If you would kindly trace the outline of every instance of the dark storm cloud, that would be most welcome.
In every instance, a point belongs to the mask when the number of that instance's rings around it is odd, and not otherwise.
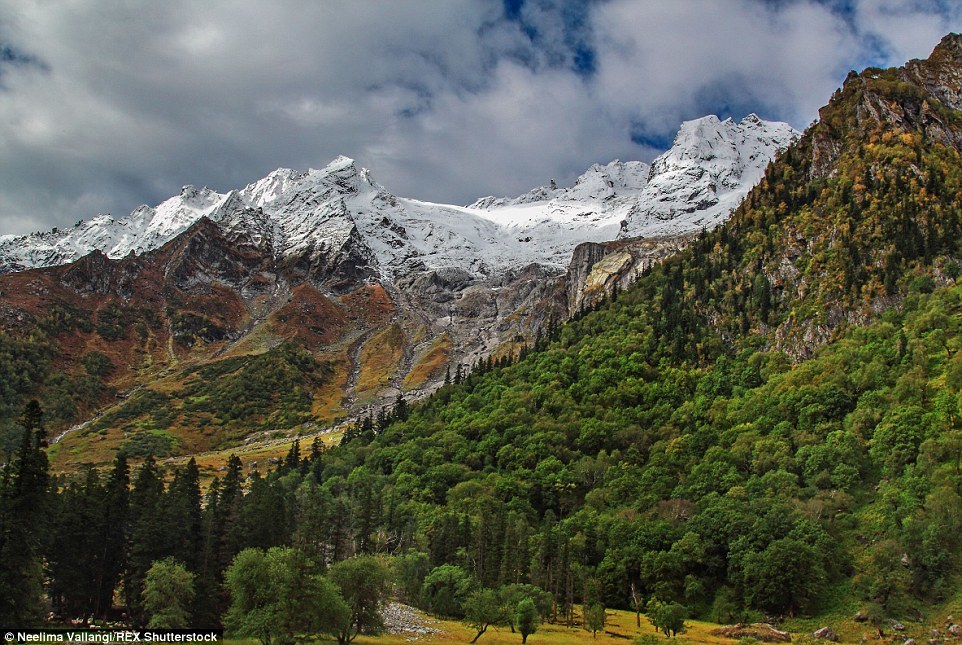
[[[941,35],[962,25],[957,3],[920,0],[678,0],[610,0],[603,2],[535,0],[388,3],[231,0],[146,2],[25,0],[0,7],[0,233],[19,233],[68,224],[103,211],[123,215],[142,202],[154,204],[191,183],[224,191],[253,181],[277,167],[318,168],[340,153],[353,156],[392,192],[417,198],[464,203],[484,194],[515,194],[554,178],[567,182],[593,162],[652,156],[684,120],[712,112],[739,117],[750,111],[805,127],[851,67],[898,64],[928,54]]]

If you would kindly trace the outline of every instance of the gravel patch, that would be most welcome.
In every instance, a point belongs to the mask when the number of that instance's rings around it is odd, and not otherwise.
[[[385,624],[385,628],[388,633],[405,636],[407,641],[414,642],[436,634],[443,634],[443,631],[429,625],[437,625],[438,621],[433,620],[422,615],[413,607],[395,602],[386,605],[382,610],[381,614]]]

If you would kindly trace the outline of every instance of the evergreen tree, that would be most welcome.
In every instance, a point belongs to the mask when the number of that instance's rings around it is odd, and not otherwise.
[[[184,466],[176,471],[172,482],[164,500],[163,511],[170,537],[168,548],[169,555],[186,566],[192,572],[198,572],[203,551],[203,534],[199,469],[193,457]]]
[[[592,633],[594,639],[598,631],[603,631],[606,623],[606,610],[604,605],[600,603],[596,603],[587,607],[584,611],[585,627]]]
[[[321,566],[326,566],[333,563],[334,549],[332,528],[338,520],[334,516],[334,500],[329,490],[323,487],[308,477],[303,480],[294,493],[292,543],[310,559]]]
[[[522,636],[522,643],[525,644],[528,636],[536,632],[538,623],[538,614],[536,606],[531,598],[523,598],[517,605],[514,616],[514,624],[518,631]]]
[[[148,456],[138,472],[130,496],[130,542],[128,548],[128,560],[124,578],[125,600],[130,618],[138,625],[145,625],[146,617],[142,603],[144,584],[147,572],[156,560],[164,558],[169,552],[168,526],[164,510],[164,482],[153,458]]]
[[[299,439],[295,439],[291,446],[288,453],[285,458],[283,463],[286,469],[291,470],[298,470],[301,461],[300,456]]]
[[[287,520],[286,501],[280,491],[280,487],[273,485],[269,479],[262,477],[255,471],[250,484],[250,489],[241,504],[237,520],[232,530],[235,548],[259,548],[264,550],[286,544],[290,527]]]
[[[308,458],[312,466],[315,466],[321,464],[322,457],[325,450],[325,446],[321,441],[319,437],[315,436],[312,441],[309,456]]]
[[[116,457],[113,469],[105,485],[101,528],[102,552],[101,565],[97,580],[97,604],[94,612],[103,618],[112,605],[114,593],[126,567],[129,523],[130,472],[126,457],[121,453]]]
[[[0,590],[0,624],[16,627],[40,626],[42,619],[42,556],[47,525],[48,493],[49,476],[47,458],[43,448],[46,444],[42,411],[37,401],[32,399],[26,406],[20,421],[23,431],[20,446],[11,463],[4,469],[0,483]]]
[[[76,480],[64,485],[52,501],[46,559],[47,590],[53,611],[61,616],[90,618],[96,614],[99,577],[103,569],[102,555],[103,517],[103,492],[96,469],[89,468],[83,481]]]
[[[396,398],[392,412],[393,420],[403,421],[407,419],[410,411],[409,406],[403,395],[399,392]]]
[[[202,512],[202,550],[195,582],[196,590],[195,602],[193,608],[195,628],[216,628],[220,626],[220,618],[224,609],[222,577],[223,570],[218,569],[221,538],[220,528],[217,523],[219,516],[219,494],[221,481],[214,478],[205,498],[205,505]]]

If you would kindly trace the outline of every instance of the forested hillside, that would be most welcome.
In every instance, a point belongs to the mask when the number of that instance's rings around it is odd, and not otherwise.
[[[292,547],[319,570],[332,570],[317,596],[351,604],[341,578],[347,566],[357,566],[356,579],[382,579],[369,554],[392,567],[398,596],[436,614],[473,617],[486,592],[515,609],[540,602],[542,614],[570,621],[575,604],[630,608],[658,615],[662,608],[723,622],[826,612],[841,595],[854,600],[878,626],[888,619],[915,620],[962,585],[957,573],[962,549],[962,335],[962,247],[962,116],[946,89],[962,71],[962,38],[949,36],[928,61],[851,76],[799,142],[778,158],[727,226],[702,234],[688,250],[651,269],[630,289],[563,325],[553,326],[515,360],[483,361],[419,406],[402,404],[350,431],[338,448],[292,454],[266,477],[254,476],[243,496],[242,465],[235,460],[201,506],[196,471],[188,465],[167,486],[151,460],[138,470],[121,522],[103,518],[125,489],[126,464],[51,492],[39,554],[47,553],[48,590],[62,611],[103,612],[105,593],[122,578],[134,620],[149,619],[136,593],[153,563],[172,555],[196,576],[197,599],[189,609],[196,624],[216,624],[230,607],[232,597],[217,594],[231,561],[245,548]],[[120,534],[118,555],[93,575],[78,575],[77,566],[94,566],[74,534],[82,512]],[[36,462],[28,440],[4,478],[3,526],[13,526],[21,474]],[[228,626],[247,630],[235,607]],[[7,580],[30,567],[2,571]]]

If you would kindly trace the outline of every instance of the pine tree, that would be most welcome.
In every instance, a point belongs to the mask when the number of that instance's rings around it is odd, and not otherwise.
[[[312,441],[309,456],[308,458],[312,466],[320,462],[322,458],[323,453],[325,450],[324,444],[320,441],[319,437],[315,436]]]
[[[112,605],[114,591],[122,576],[125,569],[127,556],[127,538],[129,530],[129,500],[130,474],[126,457],[121,453],[116,457],[113,469],[105,486],[102,514],[102,554],[101,567],[98,573],[96,614],[104,617]]]
[[[215,628],[220,625],[222,585],[221,573],[217,569],[217,552],[221,537],[215,519],[220,516],[218,510],[219,500],[220,480],[214,478],[205,497],[205,503],[202,514],[202,548],[196,580],[196,592],[193,608],[194,628]]]
[[[0,624],[23,627],[40,625],[42,619],[42,568],[41,559],[46,533],[49,479],[47,458],[43,449],[46,444],[41,407],[35,399],[27,404],[20,421],[24,430],[19,449],[0,480],[0,590]]]
[[[286,503],[279,485],[272,484],[271,478],[263,478],[255,471],[252,477],[248,494],[244,497],[234,529],[234,548],[240,550],[251,547],[264,549],[287,544],[290,526],[287,520]]]
[[[196,581],[197,595],[192,609],[194,626],[205,627],[217,627],[221,617],[227,609],[230,600],[223,585],[224,573],[238,551],[242,541],[238,535],[237,525],[243,500],[242,481],[242,462],[235,454],[228,458],[227,471],[222,479],[213,481],[208,491],[202,519],[203,553]]]
[[[288,453],[285,458],[284,463],[285,468],[289,470],[297,470],[300,465],[300,456],[299,439],[295,439]]]
[[[203,535],[199,470],[194,458],[191,458],[186,465],[175,473],[173,481],[165,497],[164,510],[168,530],[170,534],[169,555],[186,565],[188,569],[195,572],[199,570],[203,544]]]
[[[138,473],[130,497],[130,530],[127,567],[124,579],[125,599],[129,615],[136,625],[145,624],[146,620],[142,604],[143,587],[146,575],[155,560],[161,559],[167,555],[168,545],[167,525],[162,505],[164,501],[164,483],[153,458],[148,455]]]
[[[391,419],[390,415],[385,407],[381,407],[378,412],[376,423],[376,430],[377,434],[383,433],[391,422]]]
[[[95,614],[97,602],[99,577],[103,569],[102,549],[103,523],[103,491],[96,469],[88,468],[84,479],[72,481],[53,497],[49,515],[50,519],[46,558],[47,592],[54,612],[61,616],[90,617]]]
[[[392,413],[393,418],[396,420],[402,421],[407,419],[410,411],[409,406],[403,395],[399,392],[395,401]]]

